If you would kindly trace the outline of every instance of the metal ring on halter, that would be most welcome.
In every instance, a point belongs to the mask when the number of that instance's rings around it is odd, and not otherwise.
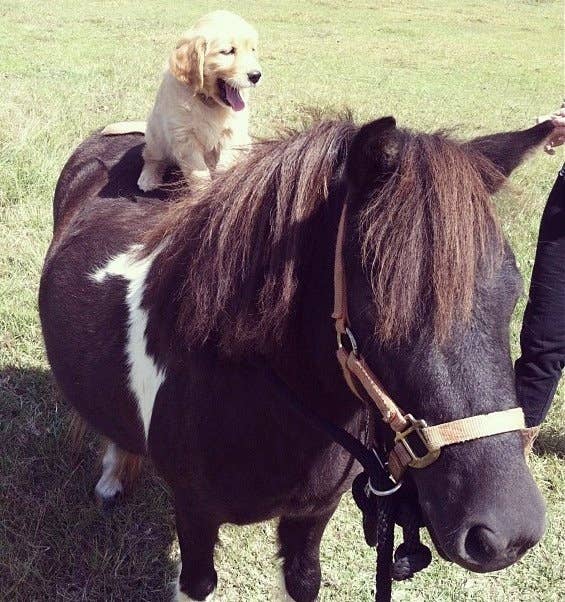
[[[396,484],[389,475],[389,478],[393,484],[393,485],[390,489],[386,490],[381,490],[377,489],[372,485],[370,476],[369,475],[365,489],[365,493],[368,498],[370,494],[372,494],[378,497],[386,497],[391,495],[398,491],[403,484],[403,480],[399,480]],[[373,447],[372,451],[381,467],[385,472],[387,471],[386,467],[376,450]]]
[[[344,333],[340,332],[337,333],[337,339],[338,349],[344,347],[342,337],[344,334],[347,335],[351,349],[352,353],[356,356],[358,356],[358,347],[357,342],[352,332],[349,327],[346,327]]]
[[[379,490],[374,487],[371,482],[371,478],[369,477],[366,484],[365,489],[365,493],[368,498],[370,493],[378,497],[386,497],[391,495],[398,491],[404,482],[401,480],[397,483],[390,489],[386,490]]]

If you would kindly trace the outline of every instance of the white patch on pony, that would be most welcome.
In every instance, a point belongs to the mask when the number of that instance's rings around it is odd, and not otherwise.
[[[148,312],[142,306],[146,277],[156,256],[160,251],[160,247],[146,257],[138,260],[138,255],[141,245],[134,245],[126,252],[118,255],[109,260],[107,264],[90,275],[91,279],[97,283],[101,284],[110,276],[118,276],[124,278],[128,283],[126,299],[129,314],[126,349],[129,368],[129,385],[137,400],[139,413],[146,437],[148,433],[156,395],[165,378],[165,370],[158,368],[152,357],[148,355],[145,334],[148,321]]]
[[[123,486],[119,479],[115,474],[118,463],[118,452],[115,443],[110,443],[105,451],[102,462],[103,472],[95,488],[96,495],[102,500],[110,500],[123,492]]]
[[[287,590],[285,581],[284,572],[281,565],[279,572],[279,586],[276,593],[276,599],[275,597],[276,602],[297,602],[290,595]]]
[[[177,579],[176,583],[175,596],[172,602],[209,602],[213,599],[215,595],[215,591],[211,592],[203,601],[197,601],[191,598],[186,594],[180,590],[179,580]],[[179,573],[180,575],[180,568]]]

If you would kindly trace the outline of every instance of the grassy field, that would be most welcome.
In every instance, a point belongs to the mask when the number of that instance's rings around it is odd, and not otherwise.
[[[1,0],[0,19],[0,601],[167,601],[178,555],[169,494],[160,480],[147,468],[136,490],[112,514],[103,514],[93,503],[92,491],[97,478],[95,437],[88,437],[84,450],[74,455],[66,433],[70,412],[55,390],[44,355],[36,307],[37,286],[42,260],[51,236],[51,200],[58,173],[74,147],[95,128],[116,120],[144,118],[152,103],[164,59],[180,31],[204,11],[227,5],[259,26],[265,80],[253,100],[253,132],[264,136],[280,125],[296,123],[305,106],[351,107],[359,119],[394,113],[400,124],[422,129],[454,128],[464,136],[529,125],[534,116],[557,107],[563,93],[563,5],[561,1],[491,0],[287,1],[203,2],[108,0],[98,2]],[[565,599],[565,479],[564,394],[560,388],[531,464],[548,502],[548,531],[542,543],[516,566],[497,574],[475,575],[439,560],[412,581],[395,586],[396,601],[556,601]],[[272,523],[241,529],[223,528],[217,556],[220,601],[273,601],[277,570]],[[348,498],[330,524],[323,545],[323,601],[371,601],[374,553],[364,548],[356,509]],[[513,176],[514,190],[499,197],[498,209],[527,283],[541,210],[562,158],[539,155]],[[512,338],[516,353],[523,299],[513,321]]]

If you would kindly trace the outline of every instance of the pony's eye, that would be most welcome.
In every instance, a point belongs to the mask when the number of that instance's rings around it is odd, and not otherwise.
[[[232,47],[229,49],[222,50],[219,52],[223,55],[228,55],[235,54],[235,49],[236,48]]]

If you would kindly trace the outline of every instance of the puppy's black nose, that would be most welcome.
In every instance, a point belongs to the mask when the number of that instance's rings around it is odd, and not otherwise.
[[[250,81],[254,84],[255,84],[260,80],[261,76],[262,75],[260,71],[257,70],[248,72],[248,77]]]

